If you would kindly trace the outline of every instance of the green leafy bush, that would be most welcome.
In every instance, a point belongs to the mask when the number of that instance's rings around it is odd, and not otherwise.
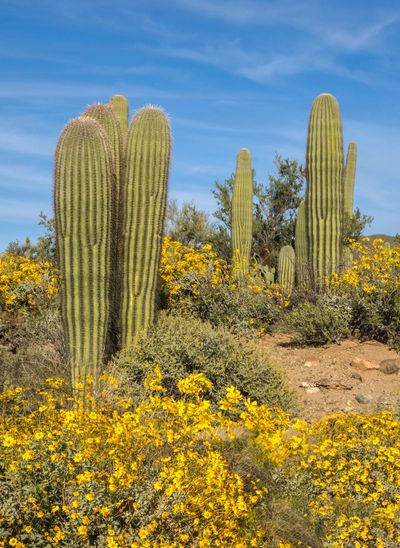
[[[210,324],[191,317],[180,317],[162,314],[157,325],[145,336],[141,338],[136,346],[121,352],[110,365],[110,372],[124,379],[124,384],[130,396],[137,400],[143,396],[143,381],[148,371],[156,365],[160,366],[163,376],[163,385],[172,396],[179,396],[176,390],[177,381],[184,378],[191,373],[204,373],[214,384],[208,398],[215,403],[222,399],[228,386],[232,385],[238,388],[245,397],[273,406],[278,406],[288,411],[295,410],[295,397],[286,385],[283,372],[274,364],[269,356],[263,352],[252,342],[237,338],[224,327],[213,328]]]
[[[382,342],[387,343],[397,350],[400,350],[400,289],[398,289],[386,295],[371,295],[358,293],[352,296],[352,325],[357,335],[362,338],[378,340]]]
[[[291,310],[287,313],[282,321],[281,326],[285,331],[293,335],[293,342],[300,344],[311,345],[319,345],[336,342],[348,336],[351,331],[352,309],[347,299],[336,296],[324,294],[316,297],[315,301],[305,301],[298,304]]]
[[[202,320],[208,321],[214,326],[226,326],[233,334],[252,336],[258,332],[270,331],[281,315],[283,310],[272,298],[265,294],[245,285],[234,287],[227,281],[213,288],[203,290],[196,300],[191,301],[190,311],[193,316]],[[179,305],[175,310],[179,313]],[[188,304],[186,300],[185,305],[187,310]]]

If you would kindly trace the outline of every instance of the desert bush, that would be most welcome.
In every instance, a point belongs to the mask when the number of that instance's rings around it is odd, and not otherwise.
[[[0,358],[1,362],[0,377],[0,389],[9,388],[17,386],[28,388],[34,388],[41,385],[47,377],[58,376],[67,380],[69,376],[69,370],[65,358],[63,344],[63,336],[59,311],[56,306],[48,306],[41,309],[24,314],[13,312],[3,312],[0,316]]]
[[[214,383],[210,394],[210,400],[215,404],[221,399],[226,387],[232,384],[240,389],[245,396],[271,406],[279,406],[286,410],[294,410],[295,404],[293,393],[286,386],[284,374],[265,352],[262,352],[256,344],[236,337],[223,327],[213,328],[209,323],[193,318],[164,314],[160,316],[158,323],[147,335],[142,337],[134,348],[129,348],[121,352],[113,361],[110,367],[112,372],[125,379],[126,387],[134,398],[141,398],[143,381],[149,369],[157,365],[162,369],[164,386],[171,395],[178,396],[176,389],[176,382],[191,373],[203,373]]]
[[[372,243],[367,237],[360,242],[352,244],[355,257],[352,268],[341,275],[333,275],[329,282],[330,290],[351,300],[352,309],[352,327],[360,337],[378,340],[389,343],[396,348],[400,349],[400,247],[387,247],[381,239],[375,239]]]
[[[179,399],[167,395],[160,370],[156,366],[145,379],[146,397],[135,407],[131,401],[119,397],[115,379],[105,376],[101,380],[96,399],[88,396],[85,408],[71,396],[60,379],[48,379],[47,388],[37,391],[34,398],[17,388],[0,394],[0,547],[57,546],[135,548],[223,547],[228,546],[246,547],[333,546],[340,548],[351,546],[395,547],[400,543],[400,458],[400,420],[388,412],[376,415],[336,414],[310,425],[277,409],[273,410],[248,399],[232,386],[227,388],[215,411],[206,395],[212,389],[211,382],[201,373],[194,373],[178,382]]]
[[[268,285],[254,264],[245,280],[238,278],[238,264],[234,260],[231,265],[219,259],[209,244],[196,249],[181,244],[165,237],[160,271],[164,301],[167,308],[179,314],[192,316],[209,322],[215,326],[224,325],[236,334],[245,335],[260,334],[271,329],[282,313],[283,308],[289,303],[284,290],[277,285]]]
[[[58,294],[60,285],[58,273],[52,264],[48,262],[37,262],[32,260],[27,257],[17,256],[11,253],[6,253],[0,256],[0,310],[14,311],[21,312],[33,310],[45,306],[55,298]]]
[[[284,317],[281,323],[281,328],[285,331],[293,335],[293,342],[298,344],[313,345],[319,345],[336,342],[350,335],[351,329],[352,309],[347,298],[326,294],[317,295],[313,301],[301,301],[289,311]]]

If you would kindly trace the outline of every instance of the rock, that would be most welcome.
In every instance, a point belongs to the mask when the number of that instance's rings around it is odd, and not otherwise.
[[[379,370],[379,366],[367,360],[358,357],[354,357],[351,362],[351,366],[361,371],[375,370]]]
[[[304,362],[303,366],[309,368],[313,368],[318,366],[321,365],[319,361],[317,360],[308,360]]]
[[[312,386],[305,389],[306,393],[310,394],[314,394],[322,391],[317,387],[315,386]]]
[[[315,386],[324,388],[329,389],[334,389],[351,390],[353,386],[342,383],[340,380],[336,380],[327,378],[322,378],[315,382]]]
[[[370,396],[362,394],[358,394],[354,396],[357,402],[363,404],[367,404],[372,402],[372,398]]]
[[[386,374],[392,374],[397,373],[400,369],[400,359],[386,359],[381,361],[379,367],[380,371],[381,371]]]
[[[302,388],[306,388],[315,387],[315,383],[311,383],[307,381],[302,381],[304,382],[301,382],[299,386]]]
[[[350,377],[360,381],[361,383],[363,380],[363,379],[361,375],[357,372],[353,372]]]

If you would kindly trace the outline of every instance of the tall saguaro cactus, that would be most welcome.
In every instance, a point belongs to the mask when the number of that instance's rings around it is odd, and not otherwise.
[[[110,99],[109,103],[116,115],[121,127],[122,134],[124,138],[127,136],[129,123],[129,105],[128,101],[125,96],[121,95],[115,95]]]
[[[295,258],[296,282],[299,287],[304,287],[307,283],[309,278],[308,267],[307,231],[306,228],[306,209],[305,202],[303,199],[300,203],[298,210],[295,227]]]
[[[306,162],[307,190],[306,197],[306,215],[309,263],[316,279],[328,276],[339,268],[341,249],[342,217],[341,213],[342,203],[343,145],[341,116],[336,98],[332,95],[324,93],[318,96],[313,103],[309,120]]]
[[[110,105],[98,104],[90,105],[85,112],[85,115],[98,121],[104,130],[108,138],[111,147],[113,163],[113,185],[114,207],[112,218],[113,245],[112,254],[111,287],[111,302],[110,338],[107,352],[111,355],[118,347],[118,326],[119,302],[120,290],[118,282],[118,271],[121,253],[121,234],[120,203],[123,180],[124,175],[123,171],[124,165],[124,141],[121,130],[120,124],[114,111]]]
[[[120,321],[122,346],[127,346],[135,342],[139,333],[146,330],[154,320],[157,284],[165,213],[171,146],[171,140],[169,122],[164,112],[156,107],[149,106],[139,110],[130,126],[127,145],[125,181],[121,201],[123,224],[122,238],[123,242],[123,254],[121,264],[121,308]]]
[[[293,249],[290,245],[288,245],[281,248],[278,257],[278,283],[287,289],[288,292],[290,293],[293,289],[295,281],[295,253]]]
[[[357,149],[356,143],[350,143],[348,147],[345,167],[343,179],[343,226],[346,226],[353,213],[354,197],[355,177],[356,171]],[[352,251],[348,246],[344,245],[342,251],[342,265],[345,270],[351,267],[352,263]]]
[[[72,379],[75,387],[79,377],[84,377],[89,374],[96,376],[104,355],[109,319],[110,261],[112,244],[111,240],[113,201],[112,155],[107,137],[98,122],[91,118],[84,116],[71,121],[63,131],[57,145],[55,161],[55,187],[54,200],[58,255],[63,284],[61,300],[62,320],[72,367]]]
[[[250,260],[252,241],[253,219],[253,181],[251,161],[251,155],[248,149],[242,147],[237,156],[235,179],[232,198],[232,247],[234,259],[238,259],[238,275],[244,275],[247,273]]]

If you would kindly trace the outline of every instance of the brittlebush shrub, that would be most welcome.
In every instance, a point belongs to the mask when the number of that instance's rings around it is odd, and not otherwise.
[[[281,324],[282,329],[293,336],[293,342],[302,345],[321,345],[336,342],[345,338],[349,335],[351,331],[352,309],[348,300],[342,297],[328,294],[320,294],[313,300],[301,302],[292,308],[284,317]]]
[[[372,243],[367,237],[360,242],[353,242],[354,261],[351,269],[341,275],[333,275],[328,282],[330,289],[338,294],[350,299],[353,312],[352,319],[352,327],[359,336],[370,339],[371,338],[390,343],[394,347],[400,349],[400,247],[387,247],[381,239],[375,239]]]
[[[163,301],[168,309],[178,314],[191,316],[208,321],[215,326],[224,325],[236,334],[247,335],[261,334],[270,330],[279,318],[288,302],[284,289],[277,285],[267,285],[255,266],[250,266],[248,276],[238,280],[238,261],[234,259],[232,265],[220,259],[209,244],[196,249],[174,241],[166,237],[163,243],[160,273]]]
[[[307,546],[358,547],[394,547],[400,544],[400,420],[388,412],[377,415],[335,414],[312,425],[245,398],[235,387],[229,386],[215,411],[206,395],[213,386],[202,373],[194,373],[178,382],[179,399],[166,395],[160,370],[156,367],[145,379],[146,398],[136,407],[131,401],[119,398],[115,378],[103,378],[97,390],[97,399],[87,398],[84,408],[65,391],[61,380],[49,378],[47,388],[28,395],[19,389],[5,392],[0,396],[0,547],[60,546],[64,548],[93,546],[113,548],[256,547],[286,548]],[[236,459],[238,444],[247,449],[248,464]],[[287,510],[283,515],[275,515],[279,508]],[[117,392],[110,392],[110,384]]]
[[[204,374],[214,383],[210,394],[210,400],[215,403],[222,398],[227,386],[233,384],[247,397],[272,406],[278,406],[286,410],[294,409],[295,403],[293,394],[286,385],[284,374],[267,353],[263,352],[256,343],[237,338],[224,327],[214,328],[208,323],[191,317],[180,317],[162,313],[158,322],[146,336],[141,337],[135,347],[124,350],[113,361],[110,367],[113,374],[125,379],[125,385],[134,398],[141,398],[143,381],[149,369],[157,365],[161,368],[163,375],[163,383],[169,394],[177,396],[176,382],[194,372]]]
[[[60,285],[58,272],[52,264],[48,262],[35,262],[28,258],[6,253],[0,256],[0,310],[23,312],[29,312],[40,308],[52,302],[59,292]]]
[[[60,287],[60,280],[58,271],[51,263],[34,261],[29,258],[6,253],[0,256],[0,387],[10,387],[18,385],[32,387],[43,382],[46,377],[65,374],[65,367],[61,358],[62,333],[57,305],[57,298]]]

